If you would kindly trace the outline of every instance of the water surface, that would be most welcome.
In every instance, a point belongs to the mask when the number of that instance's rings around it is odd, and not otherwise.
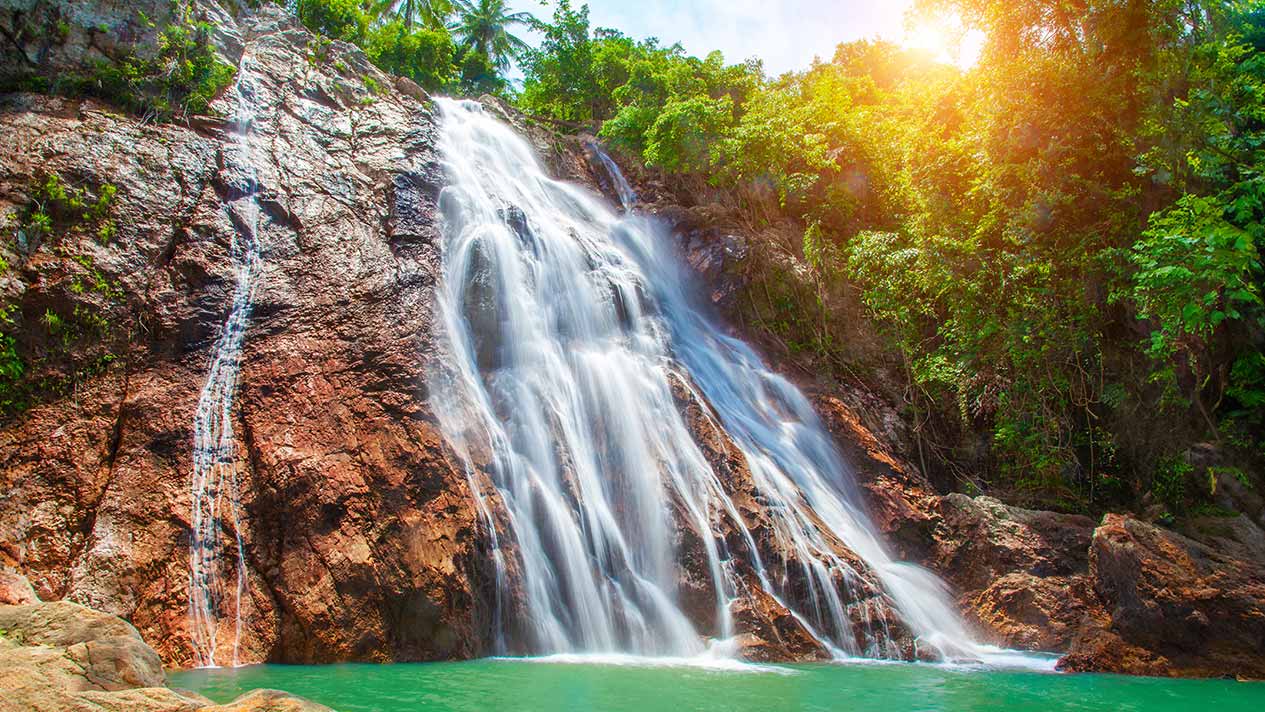
[[[281,689],[347,712],[477,711],[556,712],[633,712],[719,710],[734,712],[830,711],[875,712],[1004,710],[1008,712],[1078,710],[1111,710],[1149,712],[1200,710],[1224,712],[1265,710],[1265,684],[1215,680],[1172,680],[1103,675],[1071,675],[1017,671],[992,671],[905,664],[834,664],[799,666],[765,666],[743,670],[730,667],[569,663],[496,659],[456,663],[371,665],[295,666],[260,665],[242,668],[185,671],[171,674],[172,686],[194,690],[222,703],[256,687]]]

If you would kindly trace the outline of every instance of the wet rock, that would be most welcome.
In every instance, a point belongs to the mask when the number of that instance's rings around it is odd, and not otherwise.
[[[756,662],[774,662],[785,661],[808,662],[830,660],[830,655],[786,608],[757,586],[747,589],[744,596],[737,600],[730,609],[740,633],[736,637],[738,651],[744,659]]]
[[[476,359],[480,370],[486,373],[495,370],[501,363],[501,335],[504,328],[507,309],[500,293],[500,286],[491,245],[487,239],[480,239],[471,245],[465,274],[463,278],[461,298],[462,314],[468,326]]]
[[[391,190],[391,205],[387,226],[388,237],[393,244],[418,242],[426,244],[437,244],[439,233],[434,220],[439,192],[438,176],[416,172],[396,174],[392,179]]]
[[[1260,560],[1243,559],[1181,535],[1123,515],[1108,514],[1094,532],[1090,558],[1090,574],[1101,611],[1085,621],[1061,667],[1068,670],[1219,677],[1230,676],[1265,678],[1265,568]]]
[[[719,427],[706,405],[696,400],[682,381],[674,380],[674,395],[690,431],[731,500],[741,521],[717,511],[707,536],[718,536],[733,559],[734,579],[741,590],[730,611],[743,655],[758,660],[809,661],[828,659],[831,654],[806,626],[828,631],[833,625],[824,612],[821,620],[799,620],[787,606],[803,611],[820,610],[818,595],[803,573],[808,565],[780,533],[766,503],[762,502],[743,454]],[[835,643],[867,655],[912,660],[915,648],[911,633],[899,619],[872,570],[842,542],[828,535],[824,543],[847,571],[831,577],[827,585],[833,588],[841,601],[845,620],[840,623],[852,636]],[[684,541],[680,544],[685,609],[694,621],[712,622],[715,597],[712,577],[688,517],[678,516]],[[757,559],[764,562],[766,579],[784,583],[776,598],[764,589],[751,563]],[[703,626],[704,635],[716,635],[716,629]]]
[[[918,561],[925,559],[934,540],[935,529],[940,520],[939,498],[934,489],[918,469],[901,457],[892,444],[904,442],[903,425],[889,409],[872,397],[842,391],[814,393],[813,403],[827,428],[832,434],[866,503],[870,517],[900,559]]]
[[[998,643],[1021,648],[1054,651],[1065,650],[1091,602],[1087,581],[1089,545],[1094,522],[1086,517],[1010,507],[992,498],[951,494],[941,498],[941,516],[935,532],[935,546],[926,563],[944,574],[959,593],[960,606]]]
[[[745,237],[713,227],[685,228],[682,223],[674,223],[685,264],[701,279],[701,284],[706,286],[704,297],[712,304],[723,309],[731,308],[737,296],[747,284],[740,267],[749,254],[749,248]]]

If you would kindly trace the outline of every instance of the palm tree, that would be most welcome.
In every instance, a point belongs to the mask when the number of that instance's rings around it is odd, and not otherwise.
[[[415,22],[423,27],[436,29],[444,27],[454,8],[452,0],[369,0],[367,9],[372,16],[383,21],[392,16],[399,17],[404,23],[406,30],[411,31]]]
[[[528,49],[527,44],[508,31],[513,25],[532,26],[538,21],[528,12],[510,12],[506,0],[451,0],[459,14],[458,21],[451,27],[454,33],[468,51],[473,51],[488,59],[493,66],[502,71],[507,70],[512,59],[520,55]]]

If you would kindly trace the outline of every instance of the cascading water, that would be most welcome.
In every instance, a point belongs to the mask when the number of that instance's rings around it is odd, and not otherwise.
[[[623,175],[618,165],[602,147],[595,142],[591,142],[586,145],[589,151],[603,167],[606,175],[611,183],[611,188],[618,198],[624,212],[630,212],[638,200],[637,194]]]
[[[261,260],[258,232],[260,223],[256,153],[252,141],[255,112],[255,91],[247,57],[243,57],[234,91],[235,105],[230,124],[234,141],[225,158],[231,187],[227,208],[237,227],[230,249],[236,278],[229,313],[216,344],[194,416],[189,602],[190,627],[195,663],[200,667],[217,667],[216,654],[220,644],[220,614],[231,606],[233,613],[232,665],[239,665],[238,649],[242,630],[242,601],[247,583],[239,509],[236,446],[231,412],[237,388],[241,357]],[[225,522],[229,527],[235,550],[225,550]],[[233,581],[224,581],[225,572],[231,570]]]
[[[694,656],[708,646],[682,607],[674,530],[685,525],[699,533],[715,593],[713,638],[725,639],[735,634],[731,606],[745,592],[733,569],[739,555],[755,570],[759,586],[795,616],[806,630],[837,657],[898,657],[884,624],[853,608],[848,587],[858,574],[831,543],[840,541],[873,571],[889,604],[917,638],[920,651],[947,658],[984,656],[963,628],[938,579],[922,569],[892,560],[857,503],[849,471],[807,400],[792,384],[769,370],[746,344],[725,334],[697,309],[682,285],[688,283],[657,224],[633,214],[621,219],[588,192],[548,178],[527,143],[475,103],[440,99],[441,145],[449,182],[439,198],[445,239],[444,274],[438,297],[449,357],[432,374],[432,398],[447,438],[469,463],[471,487],[497,552],[498,638],[502,653],[632,653],[640,655]],[[783,561],[766,561],[730,494],[696,443],[674,395],[674,384],[714,411],[713,421],[742,452]],[[502,512],[476,483],[469,453],[484,453]],[[614,163],[596,147],[627,208],[634,195]],[[524,612],[509,621],[500,605],[512,577]],[[742,545],[739,553],[716,531],[726,520]],[[525,640],[506,644],[510,629]]]

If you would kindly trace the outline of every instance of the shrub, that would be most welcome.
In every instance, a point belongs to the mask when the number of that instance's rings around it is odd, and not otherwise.
[[[453,59],[456,51],[451,37],[446,31],[423,29],[409,31],[402,22],[395,20],[375,28],[369,32],[365,49],[370,60],[382,70],[411,79],[427,90],[435,91],[447,85],[454,76]]]
[[[312,31],[333,39],[340,40],[360,45],[364,43],[368,30],[370,17],[361,10],[360,3],[355,0],[298,0],[295,9],[298,17],[302,24]]]

